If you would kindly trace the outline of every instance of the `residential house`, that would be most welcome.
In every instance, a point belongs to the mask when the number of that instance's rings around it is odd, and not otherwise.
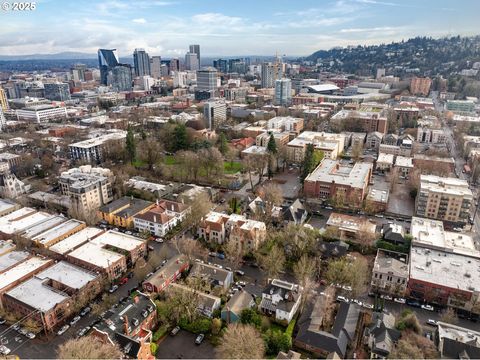
[[[283,321],[288,323],[292,320],[300,305],[301,295],[299,285],[276,279],[273,279],[262,292],[262,299],[259,307],[261,311],[269,315],[274,316],[276,320]]]
[[[306,220],[308,216],[308,213],[303,203],[297,198],[291,205],[282,206],[282,210],[281,217],[284,222],[293,223],[297,225],[303,224]]]
[[[181,254],[177,254],[168,260],[166,264],[149,277],[145,279],[142,285],[143,289],[147,292],[153,292],[158,293],[166,289],[169,285],[177,280],[181,276],[184,271],[188,270],[189,266],[190,266],[188,260],[185,255]]]
[[[172,282],[171,287],[174,291],[185,291],[190,292],[194,296],[198,297],[198,302],[197,311],[202,315],[211,318],[216,310],[219,310],[221,306],[221,300],[219,297],[196,290],[181,284],[173,283]]]
[[[151,208],[147,211],[133,216],[134,226],[138,232],[146,232],[156,236],[164,236],[172,229],[183,221],[190,209],[189,206],[181,203],[167,200],[161,200],[156,202],[155,206]]]
[[[378,248],[372,272],[371,288],[374,292],[396,296],[403,297],[406,292],[409,273],[408,258],[407,254],[400,253],[379,249]]]
[[[122,351],[127,358],[136,359],[154,359],[150,349],[150,345],[152,341],[152,331],[155,327],[157,323],[157,313],[155,303],[146,295],[138,292],[134,297],[125,297],[123,301],[108,310],[101,321],[93,326],[89,336],[93,336],[104,342],[117,345]]]
[[[367,136],[366,147],[370,149],[378,149],[382,141],[384,134],[380,132],[376,131],[372,132],[370,132]]]
[[[355,343],[359,332],[357,328],[360,316],[360,309],[355,303],[340,303],[332,329],[324,329],[324,316],[326,311],[323,296],[318,296],[313,304],[309,304],[307,308],[302,314],[297,323],[298,329],[297,335],[294,341],[294,346],[312,353],[316,356],[324,358],[333,353],[337,354],[342,358],[347,358],[347,349],[349,345]]]
[[[219,287],[225,290],[229,289],[234,280],[233,272],[216,266],[197,262],[192,267],[190,272],[190,276],[202,279],[204,281],[210,284],[212,288]]]
[[[372,316],[371,326],[365,328],[364,337],[365,344],[369,346],[371,353],[370,359],[386,359],[393,349],[401,334],[395,327],[395,317],[392,313],[378,312],[374,312]]]
[[[393,223],[394,224],[390,224],[386,223],[388,224],[383,224],[382,230],[381,230],[383,242],[384,241],[388,242],[394,245],[404,245],[405,243],[405,230],[403,226]]]
[[[221,318],[227,323],[232,323],[239,322],[241,313],[245,309],[249,309],[255,307],[255,299],[251,294],[247,292],[242,289],[242,290],[236,292],[224,306],[221,312]]]

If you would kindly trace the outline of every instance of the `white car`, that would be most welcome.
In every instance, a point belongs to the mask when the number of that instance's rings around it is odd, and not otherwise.
[[[31,332],[27,332],[27,334],[25,336],[30,339],[34,339],[36,336],[35,334]]]
[[[342,296],[337,296],[336,301],[341,302],[349,303],[349,301],[346,297]]]
[[[425,310],[432,311],[434,311],[434,307],[430,305],[426,304],[422,305],[421,304],[421,308]]]
[[[352,291],[352,287],[350,286],[342,286],[341,288],[346,291]]]
[[[59,336],[64,334],[69,328],[70,327],[67,323],[67,325],[65,325],[57,332],[57,336],[58,334]]]
[[[76,316],[70,321],[70,325],[72,326],[76,324],[81,318],[80,316]]]
[[[360,300],[354,299],[353,302],[360,306],[364,305],[363,304]]]
[[[403,298],[394,298],[394,301],[401,304],[405,304],[406,302],[407,301]]]
[[[154,241],[158,243],[162,243],[165,241],[161,238],[155,238],[155,240]]]
[[[3,345],[0,345],[0,353],[3,355],[7,355],[12,351],[9,348]]]
[[[426,323],[429,325],[433,326],[437,326],[438,325],[437,321],[432,319],[428,319]]]
[[[387,295],[381,295],[381,299],[382,298],[386,300],[392,301],[393,299],[391,296]]]
[[[374,306],[371,304],[365,303],[364,302],[362,306],[367,309],[374,309]]]

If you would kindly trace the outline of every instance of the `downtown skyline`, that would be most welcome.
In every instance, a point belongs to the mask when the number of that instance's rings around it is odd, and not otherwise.
[[[152,1],[80,1],[67,3],[54,0],[39,0],[35,12],[1,12],[2,25],[0,29],[0,54],[5,55],[21,55],[75,52],[94,54],[98,48],[117,48],[121,57],[131,56],[135,48],[143,48],[152,55],[161,55],[165,57],[183,57],[190,43],[199,43],[202,47],[202,52],[206,57],[244,55],[272,55],[276,53],[292,56],[308,55],[320,49],[328,49],[337,46],[381,44],[419,36],[477,35],[476,16],[480,9],[480,2],[466,1],[461,4],[449,0],[416,2],[412,1],[343,0],[335,1],[304,1],[300,3],[264,1],[260,2],[246,1],[241,4],[212,1],[200,3],[192,0]]]

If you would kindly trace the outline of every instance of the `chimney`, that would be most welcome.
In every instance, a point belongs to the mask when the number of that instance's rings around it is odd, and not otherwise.
[[[156,215],[154,215],[154,219],[153,217],[155,224],[157,222],[157,218]]]
[[[123,318],[124,333],[128,336],[129,334],[129,325],[128,316],[126,315],[124,315]]]
[[[157,208],[159,205],[159,201],[157,197],[156,204]]]
[[[138,295],[133,298],[135,299],[133,299],[135,304],[138,304],[140,300]]]

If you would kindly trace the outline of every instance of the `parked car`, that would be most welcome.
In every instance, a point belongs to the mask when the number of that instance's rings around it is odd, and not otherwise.
[[[177,326],[173,328],[170,333],[171,336],[175,336],[180,330],[180,328],[181,327]]]
[[[20,329],[20,325],[17,323],[13,325],[12,324],[12,329],[16,331],[18,331]]]
[[[200,345],[203,341],[205,336],[204,334],[200,334],[196,337],[195,342],[195,344]]]
[[[5,324],[6,320],[2,318],[0,318],[0,325],[1,325]]]
[[[35,334],[31,332],[27,332],[25,335],[26,337],[30,339],[34,339],[36,336]]]
[[[232,269],[231,268],[226,266],[225,269],[225,270],[232,271]]]
[[[407,301],[403,298],[394,298],[394,301],[401,304],[405,304],[406,302]]]
[[[80,317],[81,315],[82,317],[88,314],[91,310],[92,309],[88,306],[84,308],[83,308],[80,313]]]
[[[165,241],[161,238],[155,238],[155,240],[154,241],[158,243],[162,243]]]
[[[374,309],[374,306],[371,304],[365,303],[364,302],[362,306],[367,309]]]
[[[67,324],[63,326],[57,333],[58,336],[59,334],[59,336],[64,334],[69,328],[70,326]]]
[[[27,330],[23,328],[19,328],[18,330],[18,334],[19,332],[22,336],[23,334],[25,337],[28,332]]]
[[[218,252],[217,257],[222,260],[225,259],[225,255],[223,253],[219,253]]]
[[[128,282],[129,278],[128,277],[124,277],[120,279],[119,284],[122,285],[126,284]]]
[[[427,325],[433,326],[437,326],[438,324],[438,322],[437,321],[432,319],[428,319],[426,322]]]
[[[127,235],[131,235],[134,234],[130,231],[126,231],[125,234]]]
[[[114,285],[109,289],[109,293],[113,293],[118,290],[119,286],[118,285]]]
[[[210,252],[208,255],[211,257],[216,257],[217,255],[217,253],[215,252]]]
[[[415,307],[420,307],[421,305],[418,301],[414,300],[407,299],[406,302],[409,305]]]
[[[328,210],[333,210],[333,208],[329,206],[326,206],[325,209]]]
[[[77,336],[77,337],[81,337],[85,335],[91,328],[90,326],[86,326],[86,327],[81,329],[81,330],[78,331]]]
[[[337,302],[342,302],[349,303],[349,301],[346,297],[342,296],[337,296],[336,299]]]
[[[0,345],[0,353],[3,355],[7,355],[12,351],[9,348],[4,345]]]
[[[244,272],[240,270],[236,270],[235,273],[240,276],[244,276],[246,274]]]
[[[72,326],[76,324],[81,318],[80,316],[76,316],[70,321],[70,325]]]
[[[393,299],[391,296],[387,295],[381,295],[381,299],[382,298],[386,300],[392,301]]]
[[[354,299],[353,302],[360,306],[364,305],[363,304],[360,300]]]
[[[147,247],[149,251],[154,251],[155,250],[153,246],[149,245]]]
[[[430,305],[426,304],[422,305],[421,304],[421,308],[425,310],[432,311],[434,311],[434,307]]]

